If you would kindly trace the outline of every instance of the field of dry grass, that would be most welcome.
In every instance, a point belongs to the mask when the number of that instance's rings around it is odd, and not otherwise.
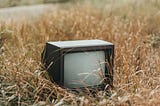
[[[33,105],[35,106],[52,105],[58,106],[63,105],[87,106],[92,105],[97,105],[101,106],[110,105],[160,105],[160,48],[160,5],[158,0],[153,0],[147,1],[143,0],[120,6],[114,5],[116,2],[111,3],[111,8],[108,8],[108,4],[102,8],[86,1],[83,5],[80,3],[66,8],[64,7],[52,13],[47,12],[37,20],[21,20],[23,21],[15,20],[1,21],[0,24],[0,105]],[[106,96],[104,91],[97,92],[96,97],[92,97],[89,93],[85,95],[76,95],[72,92],[61,88],[49,81],[46,71],[41,68],[41,53],[46,42],[48,41],[71,40],[77,39],[100,39],[112,42],[115,44],[114,82],[114,87],[111,91],[111,96]]]

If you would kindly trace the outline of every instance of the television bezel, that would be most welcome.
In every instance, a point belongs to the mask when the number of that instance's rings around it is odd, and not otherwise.
[[[60,76],[60,82],[58,82],[62,87],[67,88],[64,85],[64,56],[69,53],[87,52],[98,51],[104,51],[105,53],[105,60],[107,59],[108,62],[111,68],[111,70],[108,70],[107,66],[105,64],[105,77],[107,80],[107,82],[104,82],[98,85],[93,86],[89,86],[77,88],[70,88],[73,89],[83,89],[87,88],[92,89],[98,88],[96,89],[104,89],[105,85],[108,84],[109,84],[110,87],[113,87],[113,71],[114,55],[114,45],[104,45],[100,46],[101,45],[97,46],[91,46],[79,47],[63,48],[60,50],[60,57],[61,55],[60,62],[60,72],[58,76]],[[112,60],[110,60],[110,57],[108,59],[108,55],[109,56],[111,56]]]

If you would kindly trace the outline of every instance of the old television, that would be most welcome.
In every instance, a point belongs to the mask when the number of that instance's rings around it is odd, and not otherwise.
[[[107,84],[111,87],[113,86],[113,68],[114,50],[114,46],[112,43],[101,40],[77,40],[75,41],[68,41],[48,42],[46,44],[44,50],[42,54],[42,61],[52,81],[56,83],[65,88],[74,89],[82,89],[86,88],[93,89],[104,89]]]

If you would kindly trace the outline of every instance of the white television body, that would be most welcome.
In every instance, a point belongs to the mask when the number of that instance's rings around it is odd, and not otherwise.
[[[49,74],[49,75],[53,82],[55,82],[61,86],[67,88],[73,89],[86,88],[95,88],[99,87],[103,89],[106,84],[112,85],[113,81],[113,66],[114,50],[114,46],[112,43],[100,40],[80,40],[76,41],[69,41],[51,42],[47,42],[43,53],[42,54],[42,60]],[[110,81],[106,81],[106,79],[108,80]]]

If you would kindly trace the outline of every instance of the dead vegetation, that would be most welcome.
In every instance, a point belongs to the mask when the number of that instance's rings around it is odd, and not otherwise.
[[[158,10],[155,6],[154,1],[151,1],[151,3],[143,4],[134,10],[129,7],[134,7],[134,4],[130,4],[120,9],[124,12],[120,12],[117,8],[110,10],[105,10],[98,9],[87,3],[87,5],[77,5],[67,10],[65,9],[61,9],[52,13],[45,13],[39,20],[29,21],[28,20],[18,21],[0,22],[1,42],[3,41],[3,52],[0,56],[0,105],[33,105],[37,106],[48,105],[62,105],[66,104],[73,105],[102,105],[156,105],[160,104],[159,98],[160,94],[160,43],[159,39],[160,35],[160,15],[152,15],[158,13]],[[77,39],[101,39],[115,43],[114,87],[114,88],[111,92],[111,96],[107,97],[104,92],[97,92],[97,98],[93,97],[90,95],[76,95],[71,92],[61,88],[49,81],[45,70],[42,71],[40,59],[43,47],[47,41],[70,40],[74,40]],[[148,5],[153,10],[148,13],[145,12],[145,5]],[[5,36],[5,40],[1,39]]]

